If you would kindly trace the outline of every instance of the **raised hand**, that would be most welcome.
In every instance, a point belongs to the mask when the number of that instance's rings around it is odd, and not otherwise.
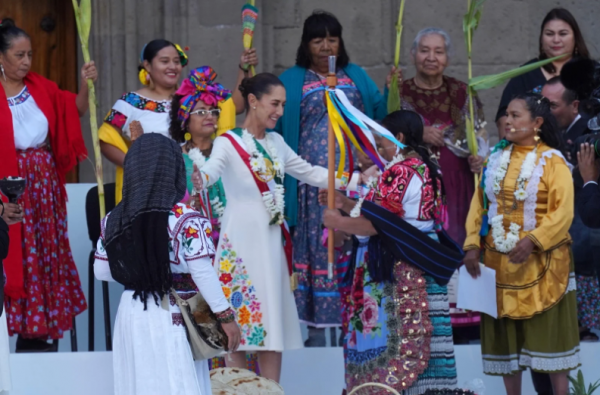
[[[140,122],[138,121],[132,121],[129,126],[130,133],[132,142],[134,141],[141,136],[144,132],[143,128]]]

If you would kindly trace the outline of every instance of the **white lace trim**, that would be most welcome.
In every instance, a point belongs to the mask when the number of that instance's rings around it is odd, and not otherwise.
[[[544,169],[543,169],[546,164],[546,158],[550,158],[554,155],[556,155],[563,159],[572,172],[573,167],[557,149],[551,149],[542,153],[536,167],[533,172],[531,179],[526,187],[526,191],[528,195],[524,203],[524,224],[523,231],[531,231],[535,229],[537,225],[535,210],[537,202],[537,196],[540,179],[543,174]]]
[[[495,152],[490,156],[488,160],[488,165],[485,174],[486,179],[485,188],[485,192],[488,198],[489,203],[488,210],[488,218],[493,218],[497,216],[497,200],[493,188],[493,177],[498,169],[500,162],[501,155],[504,150],[500,150]]]
[[[532,353],[527,350],[523,350],[524,353],[520,356],[519,365],[531,368],[538,371],[544,371],[553,372],[571,370],[579,366],[581,362],[579,352],[579,347],[577,347],[573,350],[566,353],[558,353],[564,355],[560,355],[537,353]],[[536,355],[531,355],[525,354],[525,352]]]
[[[563,159],[572,172],[573,167],[557,149],[551,149],[542,153],[540,158],[526,187],[526,191],[528,196],[524,203],[524,231],[531,231],[535,229],[537,225],[535,210],[537,202],[537,196],[540,179],[543,174],[543,169],[546,164],[546,158],[551,158],[554,154]],[[493,183],[491,181],[498,168],[503,150],[494,152],[489,158],[485,176],[486,180],[485,191],[489,201],[488,214],[488,218],[494,218],[498,213],[498,203],[493,190]]]
[[[576,281],[574,273],[571,273],[569,279],[566,291],[564,292],[566,293],[574,291],[576,291],[577,287]]]
[[[483,372],[486,374],[507,375],[520,370],[519,361],[515,359],[516,360],[504,361],[488,360],[484,359],[488,356],[484,356],[483,363]]]
[[[532,352],[523,348],[521,356],[514,354],[507,356],[483,355],[483,371],[487,374],[492,374],[507,375],[527,367],[531,368],[538,371],[544,371],[553,372],[573,369],[580,365],[579,345],[572,350],[560,353],[548,353]]]

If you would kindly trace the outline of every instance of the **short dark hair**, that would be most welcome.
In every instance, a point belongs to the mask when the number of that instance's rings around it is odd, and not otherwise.
[[[547,23],[553,20],[561,20],[568,24],[573,31],[575,42],[574,51],[576,51],[579,57],[588,59],[590,58],[590,54],[580,29],[576,20],[570,12],[564,8],[558,7],[548,12],[543,21],[541,27],[539,39],[539,60],[543,60],[549,57],[544,53],[542,43],[543,32]],[[555,73],[556,69],[552,62],[542,67],[550,73]]]
[[[248,96],[252,93],[259,101],[263,95],[271,92],[272,88],[276,86],[284,86],[280,79],[272,73],[262,72],[250,78],[244,78],[241,83],[238,89],[241,91],[247,111],[249,107]]]
[[[0,52],[4,53],[12,46],[12,42],[15,38],[22,37],[30,38],[28,34],[23,30],[17,27],[12,19],[9,18],[1,20],[0,25]]]
[[[578,100],[578,96],[576,91],[566,88],[565,89],[563,93],[562,98],[565,103],[569,105],[573,103],[576,100]],[[556,76],[548,80],[545,85],[555,85],[559,83],[562,84],[562,82],[560,76]]]
[[[305,68],[309,68],[312,63],[312,57],[309,48],[310,41],[316,38],[325,38],[329,33],[329,36],[339,38],[339,50],[337,58],[337,67],[342,68],[346,67],[350,61],[349,57],[346,51],[342,35],[342,26],[337,18],[331,13],[324,11],[314,11],[304,22],[303,31],[301,41],[297,51],[296,60],[296,65]]]

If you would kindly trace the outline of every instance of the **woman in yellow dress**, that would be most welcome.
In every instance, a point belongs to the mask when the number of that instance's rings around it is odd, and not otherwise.
[[[474,278],[480,275],[480,254],[483,250],[483,263],[496,271],[496,283],[498,319],[483,314],[481,319],[483,367],[486,374],[503,376],[508,395],[521,395],[521,372],[527,368],[550,375],[555,395],[568,395],[568,371],[580,366],[576,298],[572,256],[568,231],[574,215],[574,195],[572,178],[568,163],[559,150],[560,138],[556,122],[550,111],[550,102],[537,93],[521,94],[511,101],[507,110],[506,140],[502,140],[494,149],[483,171],[481,184],[476,191],[467,220],[467,236],[464,247],[466,268]]]

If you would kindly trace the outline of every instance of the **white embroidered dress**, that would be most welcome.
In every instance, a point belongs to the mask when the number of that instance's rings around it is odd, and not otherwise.
[[[147,98],[135,92],[128,92],[115,102],[111,110],[106,117],[104,121],[122,130],[124,136],[130,140],[131,136],[129,127],[132,121],[139,121],[145,133],[158,133],[170,138],[169,131],[170,120],[169,114],[171,103],[169,100],[159,101]]]
[[[268,225],[271,219],[259,190],[248,168],[230,141],[222,136],[215,140],[210,159],[201,170],[209,180],[209,185],[221,178],[227,198],[227,204],[222,219],[220,235],[215,264],[224,291],[236,313],[237,321],[242,331],[240,350],[279,351],[303,347],[298,316],[293,293],[291,289],[287,262],[282,243],[282,231],[279,225]],[[277,152],[277,156],[284,165],[285,172],[302,182],[319,187],[327,188],[328,169],[311,165],[295,154],[278,133],[268,133],[267,137]],[[257,140],[266,149],[266,140]],[[245,144],[239,139],[240,145]]]
[[[145,395],[150,394],[173,395],[212,395],[207,361],[194,362],[180,311],[172,297],[164,299],[162,305],[157,307],[152,298],[148,298],[147,311],[139,299],[133,300],[133,291],[125,290],[121,298],[114,329],[113,350],[113,360],[115,395]],[[178,203],[170,213],[169,222],[171,269],[173,275],[173,287],[183,299],[193,296],[198,288],[214,312],[220,312],[230,308],[212,266],[214,245],[210,237],[211,229],[210,221],[188,206]],[[110,214],[103,220],[101,238],[98,242],[94,271],[97,279],[105,281],[114,281],[111,275],[103,240],[106,220]]]

